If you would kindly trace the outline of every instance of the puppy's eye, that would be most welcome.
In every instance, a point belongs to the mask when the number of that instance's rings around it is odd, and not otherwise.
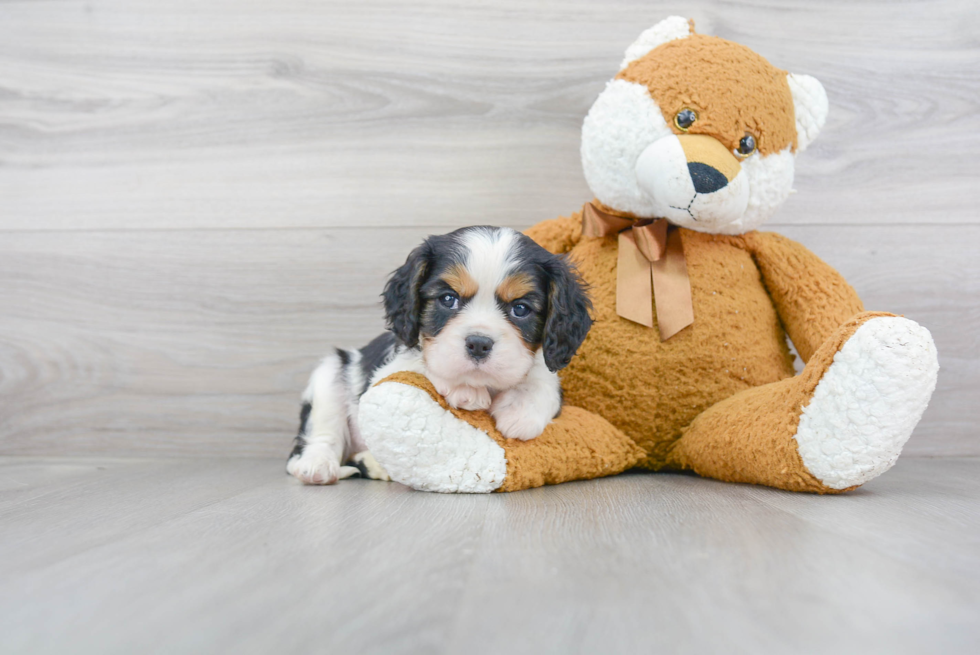
[[[447,293],[439,297],[439,301],[441,305],[448,309],[457,309],[459,300],[455,294]]]
[[[514,317],[518,318],[522,318],[527,316],[531,311],[530,306],[525,303],[518,303],[513,305],[511,309],[511,313]]]
[[[694,123],[697,119],[697,115],[692,109],[684,109],[676,114],[674,121],[676,126],[683,131],[687,131]]]
[[[746,133],[739,142],[739,146],[736,152],[737,155],[741,157],[746,157],[750,155],[755,151],[757,146],[755,138],[751,134]]]

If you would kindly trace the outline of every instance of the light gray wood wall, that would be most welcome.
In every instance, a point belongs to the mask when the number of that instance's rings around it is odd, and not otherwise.
[[[0,1],[0,454],[263,455],[285,453],[295,422],[298,395],[316,358],[332,344],[357,345],[382,328],[377,296],[385,276],[423,236],[468,224],[491,223],[521,227],[575,210],[589,197],[577,159],[580,121],[636,34],[669,14],[692,15],[701,31],[741,41],[784,68],[818,76],[828,90],[832,111],[823,135],[798,161],[797,192],[769,227],[802,242],[843,272],[873,308],[903,313],[932,329],[943,367],[935,398],[906,452],[919,455],[980,454],[980,256],[980,13],[972,0],[916,2],[703,2],[699,4],[642,2],[335,2],[299,0],[35,1]]]

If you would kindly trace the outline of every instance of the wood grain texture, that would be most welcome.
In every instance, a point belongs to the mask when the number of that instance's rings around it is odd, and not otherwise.
[[[980,459],[907,459],[859,491],[840,497],[801,495],[674,474],[635,474],[501,495],[451,496],[413,492],[398,484],[350,480],[329,488],[303,487],[284,474],[280,460],[0,459],[0,648],[3,652],[470,653],[923,653],[973,654],[980,645],[980,528]]]
[[[700,31],[746,43],[785,69],[816,75],[827,87],[832,107],[828,126],[798,167],[798,194],[777,219],[786,224],[976,223],[980,189],[973,181],[980,175],[980,14],[969,0],[922,2],[780,2],[778,8],[756,1],[687,3],[551,1],[532,3],[504,0],[476,6],[456,0],[425,2],[192,1],[9,1],[0,3],[0,211],[5,230],[387,225],[527,224],[564,212],[587,196],[577,153],[582,118],[639,31],[672,13],[693,13]]]
[[[429,231],[425,227],[382,230],[322,230],[9,233],[0,246],[0,306],[4,307],[0,340],[0,454],[68,454],[273,455],[286,452],[295,423],[299,394],[316,360],[332,346],[359,346],[384,328],[378,295],[386,276]],[[980,260],[968,249],[953,249],[939,259],[938,254],[958,239],[980,241],[980,226],[904,226],[885,231],[873,226],[827,228],[799,226],[783,230],[838,268],[860,292],[868,307],[904,314],[930,328],[937,342],[942,368],[936,395],[905,453],[923,455],[978,455],[980,450],[975,428],[980,416],[975,400],[980,389],[980,337],[973,327],[980,322]]]
[[[522,227],[577,209],[588,196],[577,155],[581,119],[639,31],[667,15],[693,11],[683,3],[611,2],[397,2],[218,1],[29,1],[0,0],[0,454],[53,454],[274,455],[284,452],[294,426],[297,396],[314,361],[332,345],[358,346],[383,327],[376,299],[386,275],[424,235],[476,222]],[[926,3],[771,3],[746,1],[701,3],[693,12],[700,30],[746,43],[785,68],[817,75],[831,94],[831,116],[822,136],[799,160],[797,190],[770,227],[802,242],[844,272],[872,308],[905,313],[934,331],[943,367],[936,396],[906,453],[980,455],[974,427],[980,419],[980,293],[977,266],[980,147],[980,15],[967,0]]]

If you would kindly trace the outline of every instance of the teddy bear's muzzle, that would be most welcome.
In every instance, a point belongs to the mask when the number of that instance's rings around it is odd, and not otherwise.
[[[740,162],[716,139],[707,135],[684,134],[667,136],[656,141],[645,149],[638,159],[635,170],[639,187],[653,202],[657,210],[657,217],[667,218],[674,224],[698,230],[708,230],[737,221],[746,211],[749,195],[747,176],[743,174]]]

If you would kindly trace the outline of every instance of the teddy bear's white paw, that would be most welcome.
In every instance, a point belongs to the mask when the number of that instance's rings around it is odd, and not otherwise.
[[[935,387],[939,368],[936,349],[929,331],[913,321],[899,317],[880,317],[869,320],[858,329],[840,350],[818,384],[810,402],[803,410],[796,436],[799,453],[807,469],[825,485],[834,489],[843,489],[865,483],[889,469],[895,462],[922,415]]]
[[[506,462],[504,450],[484,432],[457,418],[437,403],[424,391],[412,386],[395,382],[386,382],[369,389],[360,399],[358,420],[362,437],[377,461],[393,480],[418,490],[452,493],[488,493],[500,487],[506,475]]]

